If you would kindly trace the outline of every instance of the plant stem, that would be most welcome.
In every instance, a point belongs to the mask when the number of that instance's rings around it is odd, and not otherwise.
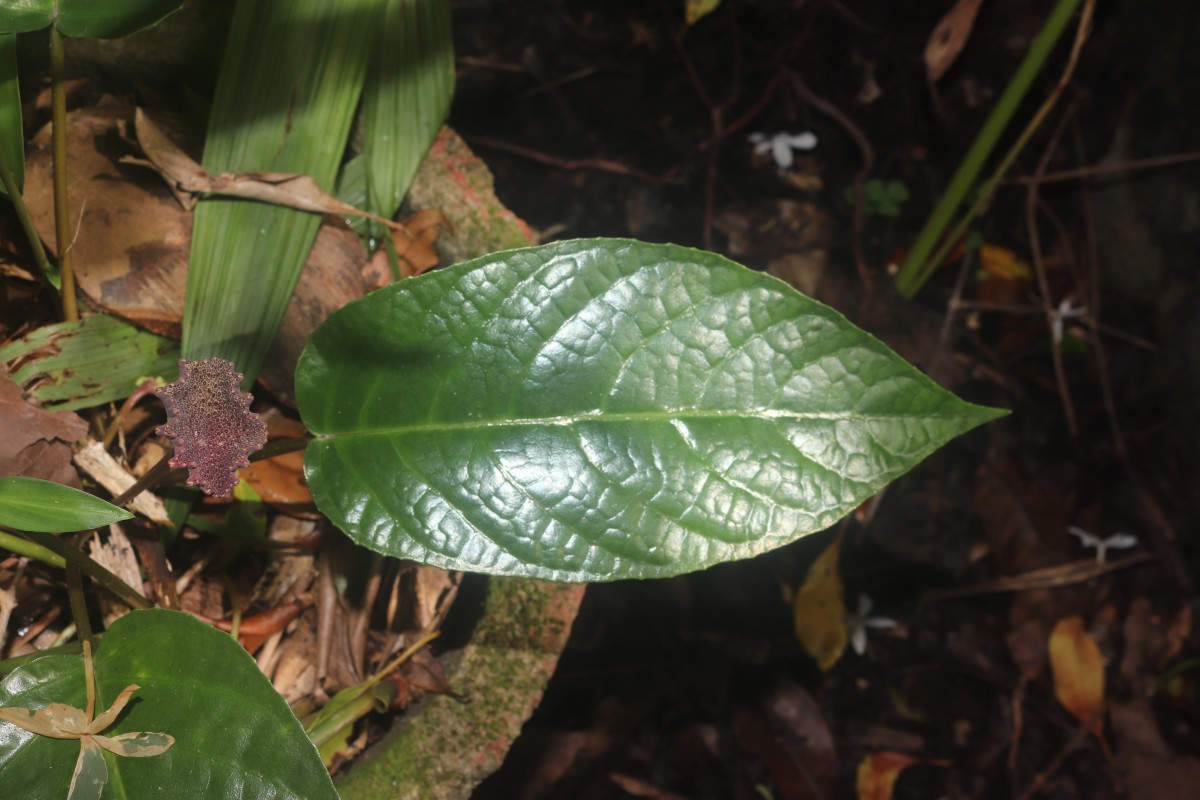
[[[107,589],[132,608],[143,609],[151,607],[150,602],[122,580],[103,566],[84,554],[81,550],[53,535],[39,532],[21,531],[22,535],[64,558],[68,564],[75,564],[81,572],[87,575]]]
[[[57,288],[59,280],[57,273],[49,262],[40,238],[33,223],[32,218],[20,192],[3,148],[0,148],[0,179],[12,203],[21,226],[28,240],[36,262],[49,282]]]
[[[0,531],[0,547],[22,556],[34,559],[60,569],[65,568],[66,562],[62,557],[43,547],[6,531]]]
[[[127,490],[113,499],[112,504],[123,507],[143,491],[150,489],[164,481],[164,477],[175,472],[186,474],[185,470],[181,469],[174,471],[169,468],[169,461],[174,452],[166,454]],[[310,440],[308,437],[287,437],[273,440],[248,458],[251,463],[279,456],[305,448]]]
[[[66,570],[69,602],[78,637],[84,647],[85,654],[91,645],[93,634],[89,618],[81,571],[77,563],[67,563]]]
[[[67,173],[67,143],[65,61],[62,33],[53,24],[50,29],[50,48],[52,104],[52,139],[53,183],[56,241],[60,268],[62,312],[65,320],[70,321],[78,319],[78,310],[75,292],[75,278],[73,265]]]
[[[913,297],[938,266],[938,261],[929,258],[955,212],[962,204],[999,139],[1082,0],[1059,0],[966,155],[934,211],[929,218],[905,260],[896,278],[897,289],[908,298]]]
[[[34,659],[49,655],[73,655],[81,652],[81,645],[79,641],[69,643],[37,651],[20,656],[0,661],[0,678]]]

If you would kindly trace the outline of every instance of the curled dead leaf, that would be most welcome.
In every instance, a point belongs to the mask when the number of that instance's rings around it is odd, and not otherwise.
[[[928,39],[924,53],[924,58],[928,79],[931,84],[936,83],[946,72],[962,52],[973,28],[982,0],[958,0],[952,8],[941,18]]]
[[[325,192],[314,179],[306,175],[290,173],[246,172],[227,172],[213,175],[192,159],[163,132],[146,114],[142,108],[135,110],[135,128],[139,143],[149,162],[125,157],[120,162],[147,166],[160,173],[171,190],[186,208],[190,209],[200,195],[209,194],[255,200],[317,213],[368,218],[403,234],[408,233],[402,224],[356,208]]]

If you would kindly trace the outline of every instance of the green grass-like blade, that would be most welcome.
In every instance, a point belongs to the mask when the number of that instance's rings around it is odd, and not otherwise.
[[[377,28],[367,84],[363,94],[364,148],[368,186],[369,211],[390,218],[396,213],[422,160],[448,113],[454,86],[454,66],[449,7],[447,0],[387,0],[382,23]]]
[[[368,50],[363,43],[371,40],[384,0],[265,0],[238,3],[214,101],[203,165],[210,172],[240,170],[306,173],[331,190],[366,75]],[[208,199],[199,203],[194,224],[183,330],[183,352],[186,358],[224,357],[234,362],[250,383],[259,370],[307,257],[320,220],[313,214],[244,200]]]
[[[22,127],[22,117],[18,81],[15,34],[0,34],[0,152],[4,163],[9,169],[18,188],[22,188],[24,179],[24,143]],[[0,194],[8,195],[4,186],[0,183]]]

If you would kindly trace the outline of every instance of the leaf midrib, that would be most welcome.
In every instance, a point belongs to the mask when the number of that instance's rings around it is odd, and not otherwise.
[[[409,425],[365,428],[341,432],[327,433],[315,432],[315,440],[413,433],[444,433],[518,427],[568,427],[575,424],[594,421],[620,423],[679,421],[719,419],[755,419],[770,420],[791,419],[798,422],[806,420],[856,420],[861,422],[919,420],[925,422],[936,420],[970,419],[976,417],[975,413],[948,414],[935,413],[868,414],[853,412],[817,412],[780,409],[765,409],[754,411],[730,409],[682,409],[619,413],[603,412],[590,412],[577,414],[509,419],[464,420],[453,422],[431,422]]]

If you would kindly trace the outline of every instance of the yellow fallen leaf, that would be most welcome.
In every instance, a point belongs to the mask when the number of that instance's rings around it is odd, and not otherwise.
[[[685,9],[685,25],[690,26],[694,24],[700,19],[714,11],[720,5],[720,0],[686,0]]]
[[[842,582],[838,570],[841,538],[839,534],[810,566],[803,584],[796,593],[794,600],[794,622],[796,634],[803,647],[816,662],[822,671],[828,671],[839,661],[846,647],[848,639]]]
[[[1009,280],[1028,280],[1032,278],[1032,273],[1027,262],[1022,259],[1013,251],[1007,248],[995,245],[985,244],[980,246],[979,254],[980,264],[987,273],[996,277]]]
[[[917,763],[918,759],[903,754],[892,752],[883,752],[869,755],[862,759],[859,764],[856,777],[856,796],[858,800],[890,800],[893,794],[894,786],[901,772],[910,765]]]
[[[1095,720],[1094,730],[1098,735],[1103,727],[1099,714],[1104,704],[1105,683],[1104,661],[1097,643],[1084,629],[1083,620],[1078,616],[1072,616],[1059,620],[1049,638],[1048,650],[1056,697],[1063,706],[1080,721]]]

